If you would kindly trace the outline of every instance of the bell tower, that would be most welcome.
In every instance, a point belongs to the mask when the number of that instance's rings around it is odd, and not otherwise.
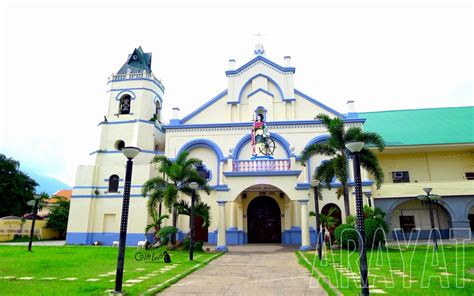
[[[97,240],[104,244],[112,244],[113,240],[118,240],[121,212],[121,203],[124,189],[125,169],[126,157],[119,151],[126,146],[135,146],[142,150],[134,160],[127,241],[127,245],[136,245],[137,241],[144,239],[144,228],[148,222],[146,200],[141,194],[141,186],[156,174],[150,163],[154,156],[163,153],[165,145],[165,137],[161,121],[161,114],[164,90],[164,86],[151,70],[152,53],[144,53],[141,47],[137,47],[128,57],[117,73],[110,76],[107,83],[108,87],[109,106],[103,121],[98,124],[101,131],[100,141],[97,149],[89,154],[95,157],[94,165],[79,166],[76,175],[75,185],[73,189],[67,235],[67,244],[91,244]]]

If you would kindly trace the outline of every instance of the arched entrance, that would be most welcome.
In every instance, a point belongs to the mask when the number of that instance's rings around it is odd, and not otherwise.
[[[250,243],[281,243],[281,212],[278,203],[272,198],[268,196],[258,196],[249,203],[247,211],[248,241]]]
[[[431,226],[430,213],[427,207],[422,205],[418,200],[407,200],[397,205],[390,214],[388,222],[392,225],[392,230],[396,229],[400,229],[400,236],[403,232],[407,238],[413,231],[419,229],[420,231],[418,238],[421,239],[428,239],[430,234]],[[435,204],[433,207],[433,215],[435,227],[439,229],[442,238],[449,238],[449,230],[451,222],[451,217],[449,213],[442,204]],[[394,232],[394,236],[398,236],[399,232]]]
[[[331,227],[334,229],[342,223],[341,209],[340,211],[340,209],[336,204],[330,203],[324,206],[321,211],[321,214],[328,215],[333,218],[334,218],[335,222],[334,227]]]

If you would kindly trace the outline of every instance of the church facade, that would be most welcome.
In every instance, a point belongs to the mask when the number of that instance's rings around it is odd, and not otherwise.
[[[356,126],[365,128],[367,116],[375,122],[386,117],[368,113],[358,114],[349,100],[347,112],[341,113],[294,87],[294,68],[288,55],[280,65],[267,58],[263,46],[258,44],[253,58],[239,67],[231,59],[225,74],[229,80],[227,86],[208,102],[183,118],[179,116],[179,108],[173,108],[173,117],[167,125],[161,122],[161,110],[164,99],[164,86],[151,70],[151,55],[139,48],[134,50],[120,70],[109,78],[109,109],[104,121],[99,124],[101,138],[98,149],[90,154],[95,156],[95,165],[79,166],[73,192],[67,236],[67,244],[91,244],[96,240],[108,245],[118,239],[125,172],[125,159],[119,149],[124,146],[137,146],[142,152],[134,159],[127,243],[132,246],[145,237],[144,228],[150,221],[146,207],[146,198],[141,195],[142,184],[158,173],[150,162],[155,155],[164,155],[172,160],[183,151],[188,151],[191,157],[199,158],[210,172],[209,183],[212,189],[209,195],[201,194],[201,199],[211,207],[211,223],[207,229],[198,229],[198,239],[214,244],[218,250],[226,250],[230,244],[267,243],[298,244],[302,250],[310,249],[316,238],[314,218],[310,218],[309,212],[314,210],[314,198],[310,184],[315,168],[326,158],[319,156],[312,157],[304,167],[300,160],[301,151],[310,144],[326,141],[329,136],[325,127],[314,117],[321,113],[342,119],[346,127]],[[415,161],[398,162],[419,152],[424,162],[436,163],[437,156],[456,158],[453,169],[457,172],[450,174],[448,180],[441,173],[434,184],[450,182],[455,178],[457,204],[453,206],[444,198],[437,213],[439,227],[448,231],[454,227],[470,229],[470,217],[474,216],[474,187],[467,176],[474,171],[473,140],[466,132],[452,143],[419,143],[414,145],[388,144],[389,153],[380,155],[389,189],[384,185],[377,191],[369,174],[362,170],[363,191],[371,198],[371,206],[381,207],[386,211],[394,236],[401,229],[405,231],[408,224],[421,229],[420,233],[427,234],[427,218],[416,203],[416,196],[422,193],[422,188],[432,184],[434,173],[425,174],[426,167]],[[344,224],[346,209],[343,200],[336,197],[336,190],[341,184],[334,179],[331,190],[324,189],[319,208],[325,214],[335,207],[334,217]],[[178,219],[178,236],[182,238],[188,231],[189,217],[180,215]],[[257,117],[265,121],[265,132],[251,131]],[[408,172],[414,163],[418,180],[407,180],[403,172]],[[355,196],[351,188],[348,211],[355,216]],[[349,184],[354,185],[351,166]],[[399,182],[391,176],[400,176],[405,182]],[[453,195],[450,189],[439,194]],[[374,129],[380,128],[380,124],[374,123]]]

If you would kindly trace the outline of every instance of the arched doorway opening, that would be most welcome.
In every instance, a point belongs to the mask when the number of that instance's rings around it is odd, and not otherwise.
[[[204,222],[204,218],[196,215],[194,219],[195,231],[194,235],[195,241],[199,241],[208,242],[208,227],[203,227]]]
[[[468,218],[470,225],[471,232],[473,232],[474,234],[474,206],[472,206],[469,210],[468,214]]]
[[[334,239],[333,235],[334,231],[338,225],[339,226],[342,222],[342,216],[340,208],[335,204],[331,203],[324,205],[321,210],[321,214],[320,219],[322,227],[326,227],[328,230],[332,240],[333,239]],[[327,224],[329,225],[324,225]]]
[[[324,205],[321,211],[321,214],[335,218],[332,220],[335,220],[335,224],[334,229],[342,223],[342,219],[341,212],[340,208],[335,204],[331,203]]]
[[[428,239],[431,229],[430,213],[428,208],[424,206],[417,200],[408,200],[397,205],[390,214],[390,221],[387,221],[392,225],[392,230],[398,229],[402,233],[394,232],[394,237],[398,237],[399,234],[407,237],[415,230],[420,230],[418,238],[421,239]],[[435,227],[439,229],[442,238],[449,238],[449,230],[451,222],[451,217],[449,213],[442,204],[433,204],[433,215]]]
[[[249,203],[247,211],[248,241],[250,243],[281,243],[281,214],[279,205],[274,199],[268,196],[258,196]]]

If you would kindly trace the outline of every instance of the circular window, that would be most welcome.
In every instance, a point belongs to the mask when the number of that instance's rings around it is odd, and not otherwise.
[[[120,140],[116,141],[114,146],[116,150],[123,150],[121,149],[125,147],[125,142],[123,140]]]

